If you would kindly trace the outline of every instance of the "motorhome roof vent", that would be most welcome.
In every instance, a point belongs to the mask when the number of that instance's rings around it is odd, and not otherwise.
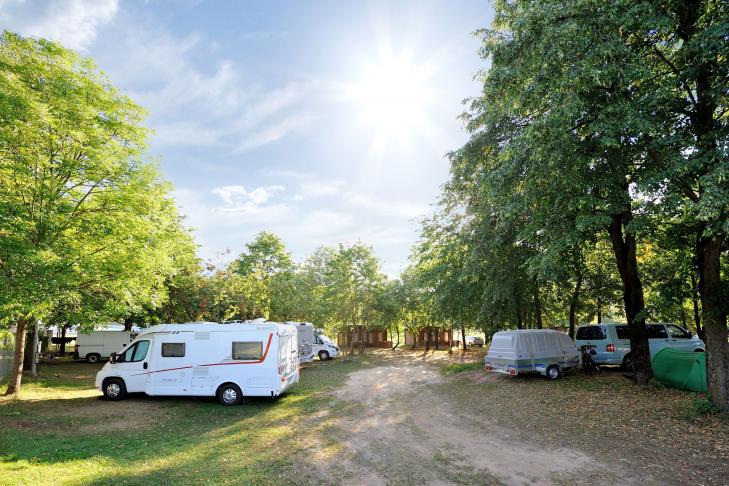
[[[210,333],[208,332],[195,332],[194,340],[209,340],[210,338]]]

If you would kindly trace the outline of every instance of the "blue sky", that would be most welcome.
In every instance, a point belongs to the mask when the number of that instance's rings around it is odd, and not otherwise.
[[[470,33],[491,23],[492,8],[487,0],[381,1],[208,1],[0,0],[0,26],[23,34],[52,38],[93,57],[112,82],[149,111],[148,125],[156,131],[150,142],[150,156],[158,160],[164,177],[175,185],[174,195],[196,235],[201,257],[222,263],[233,258],[255,234],[264,229],[278,233],[298,260],[320,245],[362,241],[373,246],[387,273],[397,275],[418,235],[418,218],[429,213],[449,170],[444,154],[459,147],[467,138],[457,117],[464,110],[461,101],[480,92],[472,77],[483,66],[476,53],[480,43]]]

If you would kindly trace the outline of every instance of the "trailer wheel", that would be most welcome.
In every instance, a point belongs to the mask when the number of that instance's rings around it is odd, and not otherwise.
[[[546,369],[546,374],[549,379],[554,380],[558,379],[561,377],[561,373],[559,367],[553,365]]]
[[[117,401],[122,399],[126,394],[126,390],[124,382],[122,379],[115,378],[111,378],[106,380],[103,385],[103,393],[105,398],[112,401]]]
[[[329,360],[330,358],[330,356],[328,352],[323,350],[319,352],[318,355],[321,361]]]
[[[217,397],[220,403],[226,406],[230,406],[235,405],[241,403],[242,397],[242,393],[239,387],[232,383],[227,383],[219,387],[217,393]]]
[[[96,353],[88,354],[86,358],[89,363],[96,363],[100,361],[101,357],[100,355]]]

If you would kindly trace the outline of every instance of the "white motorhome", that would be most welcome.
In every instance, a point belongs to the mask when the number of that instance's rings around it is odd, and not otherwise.
[[[122,327],[122,330],[97,330],[90,333],[78,333],[76,340],[76,344],[74,354],[74,359],[84,359],[91,363],[96,363],[103,359],[109,359],[112,353],[121,351],[139,334],[135,331],[124,331]]]
[[[153,326],[143,332],[120,355],[114,355],[96,376],[96,387],[107,399],[118,400],[128,393],[143,392],[151,396],[171,395],[178,396],[215,396],[224,405],[239,404],[244,396],[278,396],[299,381],[299,365],[296,327],[290,325],[266,322],[251,324],[228,324],[206,323],[168,324]]]
[[[320,360],[325,361],[336,357],[340,354],[340,349],[330,338],[319,332],[315,332],[314,336],[313,353],[318,356]]]

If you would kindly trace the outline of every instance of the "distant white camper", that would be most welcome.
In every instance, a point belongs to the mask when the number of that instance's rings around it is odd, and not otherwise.
[[[244,396],[278,396],[299,381],[299,369],[297,330],[291,325],[263,322],[252,324],[228,324],[206,323],[170,324],[153,326],[143,332],[120,355],[114,355],[96,376],[96,387],[108,400],[119,400],[128,393],[143,392],[151,396],[171,395],[184,396],[215,396],[224,405],[239,404]]]
[[[103,359],[109,359],[112,353],[121,351],[139,334],[135,331],[113,330],[97,330],[90,333],[79,333],[76,337],[76,344],[74,354],[74,359],[84,359],[91,363],[96,363]]]
[[[320,360],[324,361],[335,358],[339,355],[340,349],[332,340],[323,334],[315,331],[314,338],[313,353],[318,356]]]
[[[316,329],[312,323],[304,322],[288,322],[288,324],[296,325],[298,332],[299,354],[301,362],[312,362],[315,356],[318,356],[320,360],[325,361],[339,356],[339,347],[328,338],[321,333],[321,330]]]

